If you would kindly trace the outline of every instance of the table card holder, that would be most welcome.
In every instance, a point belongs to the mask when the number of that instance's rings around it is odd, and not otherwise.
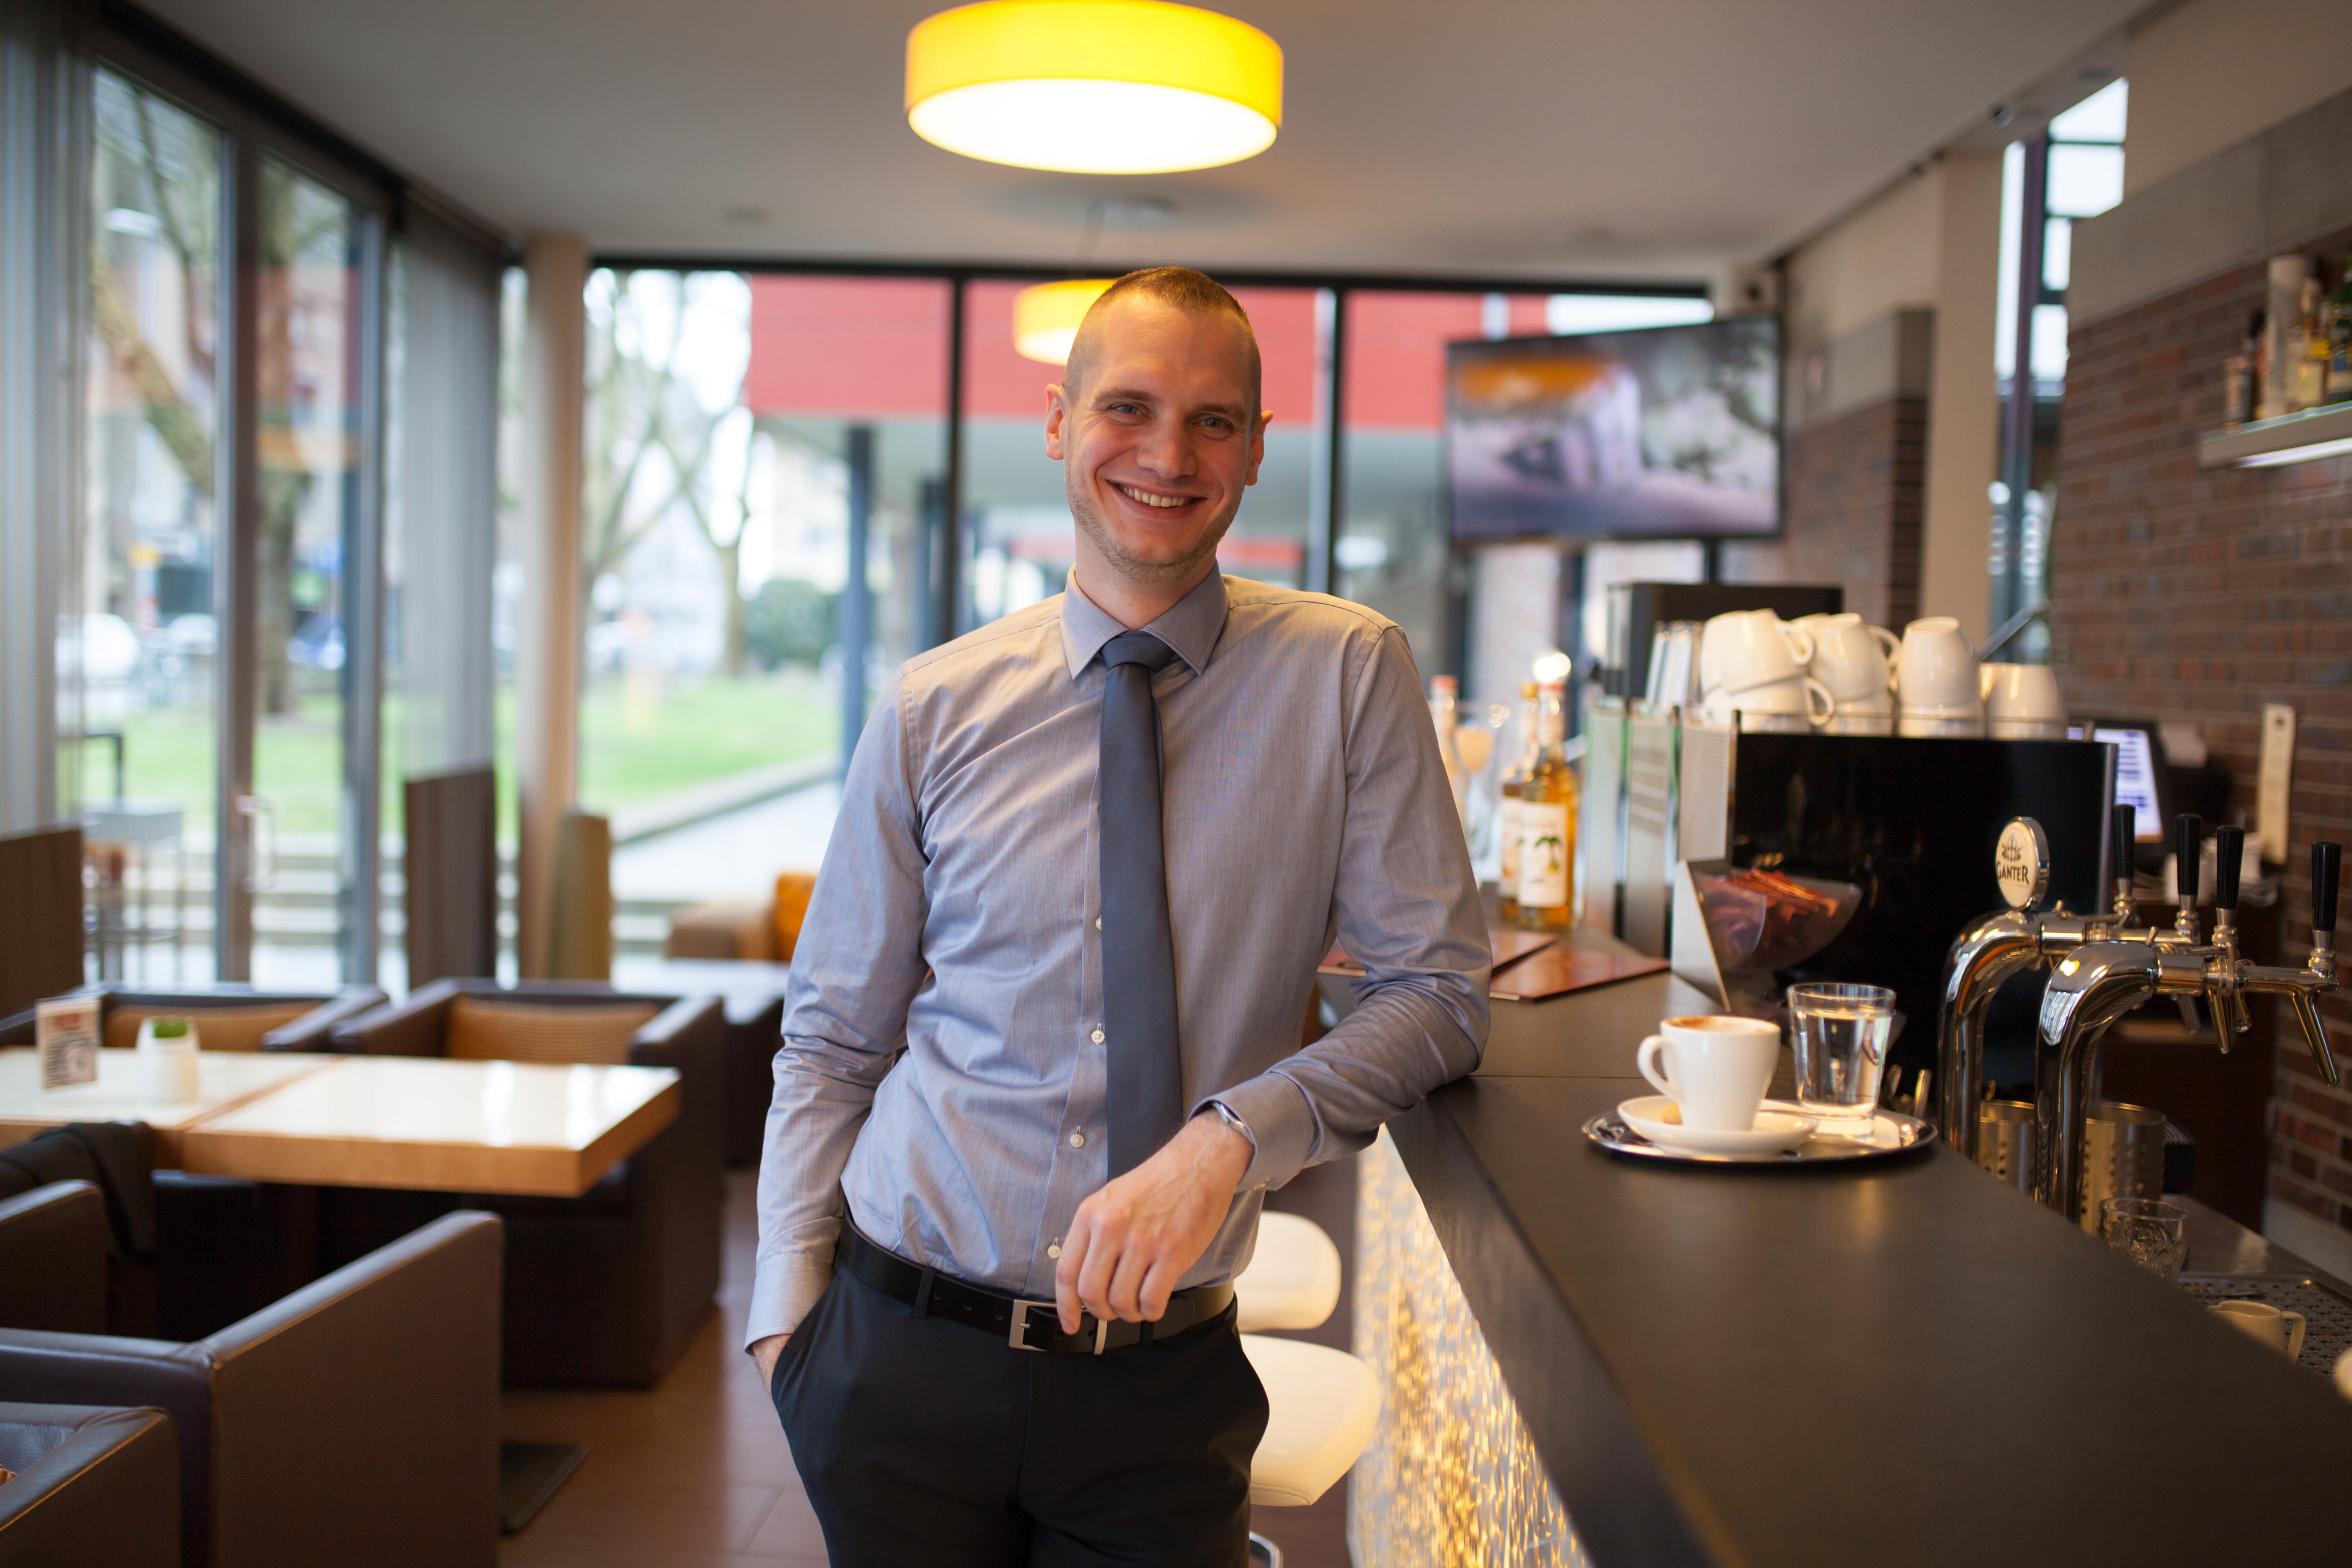
[[[95,1082],[98,1077],[100,1004],[97,997],[82,996],[47,999],[36,1005],[36,1033],[43,1091],[54,1091]]]

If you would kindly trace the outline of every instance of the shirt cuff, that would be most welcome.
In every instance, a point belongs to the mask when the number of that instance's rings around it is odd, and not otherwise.
[[[830,1283],[834,1269],[830,1258],[820,1258],[803,1251],[761,1258],[756,1267],[743,1348],[747,1351],[761,1339],[792,1332],[807,1314]]]
[[[1248,1126],[1254,1147],[1253,1158],[1238,1182],[1237,1192],[1285,1185],[1308,1161],[1316,1142],[1317,1129],[1313,1112],[1303,1090],[1286,1076],[1272,1070],[1202,1100],[1193,1112],[1222,1103]]]

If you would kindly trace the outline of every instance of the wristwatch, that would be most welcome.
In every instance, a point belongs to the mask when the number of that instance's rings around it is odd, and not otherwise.
[[[1212,1100],[1207,1103],[1225,1126],[1249,1142],[1254,1152],[1257,1147],[1255,1134],[1245,1121],[1230,1106],[1219,1100]]]

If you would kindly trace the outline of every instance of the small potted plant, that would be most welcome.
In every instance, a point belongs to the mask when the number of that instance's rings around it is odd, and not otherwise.
[[[141,1070],[142,1099],[153,1101],[180,1102],[197,1099],[200,1085],[199,1040],[194,1022],[184,1016],[159,1016],[142,1020],[136,1048]]]

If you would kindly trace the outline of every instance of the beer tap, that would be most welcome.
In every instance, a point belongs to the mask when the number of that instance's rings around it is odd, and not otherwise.
[[[2049,911],[2031,912],[2047,889],[2048,851],[2042,828],[2030,818],[2017,818],[2004,829],[1997,853],[1997,873],[2010,907],[1981,918],[1960,934],[1950,952],[1938,1021],[1937,1113],[1940,1132],[1957,1151],[1971,1160],[1977,1157],[1985,1016],[1993,996],[2008,980],[2093,942],[2113,940],[2133,919],[2131,858],[2136,839],[2136,815],[2130,805],[2117,805],[2112,810],[2110,863],[2115,871],[2114,906],[2108,915],[2073,916],[2060,904]],[[2021,864],[2021,878],[2011,870]]]
[[[2043,998],[2036,1031],[2036,1198],[2071,1219],[2078,1218],[2084,1126],[2094,1088],[2094,1046],[2108,1026],[2155,995],[2189,1003],[2206,997],[2222,1043],[2249,1026],[2244,999],[2251,993],[2289,996],[2322,1077],[2332,1085],[2339,1080],[2316,999],[2338,987],[2332,952],[2340,849],[2335,843],[2315,844],[2313,866],[2314,943],[2310,961],[2301,969],[2252,965],[2237,956],[2235,916],[2242,835],[2233,828],[2220,836],[2216,942],[2203,942],[2197,912],[2200,820],[2187,816],[2177,821],[2177,887],[2181,908],[2172,931],[2084,943],[2059,961]]]

